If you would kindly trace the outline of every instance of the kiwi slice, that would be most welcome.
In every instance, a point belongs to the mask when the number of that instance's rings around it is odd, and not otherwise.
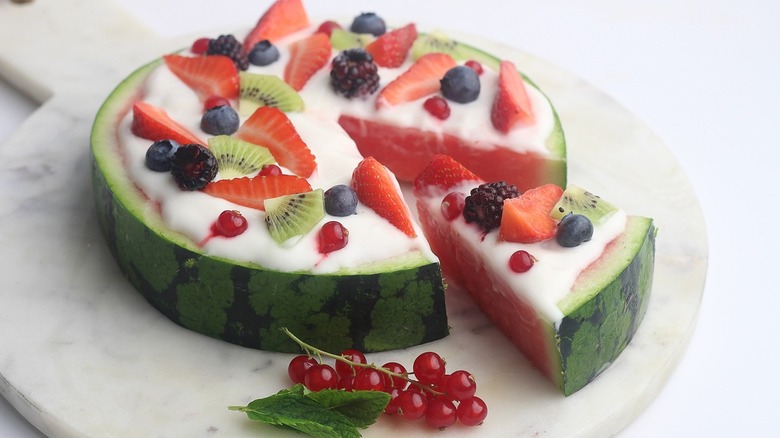
[[[239,72],[240,81],[239,100],[239,114],[245,117],[251,115],[258,107],[265,106],[274,106],[285,112],[299,112],[304,110],[304,104],[303,100],[297,92],[283,80],[277,76],[243,72]]]
[[[209,148],[217,159],[220,178],[225,179],[230,179],[245,176],[259,171],[263,165],[275,162],[274,158],[270,151],[266,148],[258,145],[225,135],[221,135],[209,138],[208,143]]]
[[[288,195],[264,200],[266,215],[265,221],[271,237],[280,244],[295,236],[303,235],[309,231],[325,216],[324,203],[324,193],[322,189],[316,189],[309,192]]]
[[[464,47],[459,43],[440,32],[436,31],[428,34],[420,34],[412,45],[411,53],[412,57],[415,61],[424,55],[430,53],[445,53],[450,55],[456,60],[463,60],[467,59],[468,54]]]
[[[337,50],[344,50],[364,47],[370,43],[375,37],[371,34],[361,34],[348,31],[348,30],[337,28],[332,31],[330,39],[332,47]]]
[[[563,193],[561,197],[550,212],[550,216],[556,220],[560,220],[567,214],[571,212],[583,215],[587,217],[595,224],[600,223],[619,209],[610,203],[576,185],[570,184]]]

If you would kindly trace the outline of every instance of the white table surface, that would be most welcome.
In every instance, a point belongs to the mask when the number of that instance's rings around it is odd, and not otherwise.
[[[311,16],[350,16],[361,11],[374,10],[391,20],[403,21],[411,15],[430,26],[454,29],[506,43],[568,69],[609,94],[647,124],[664,141],[686,171],[703,207],[710,242],[710,266],[698,323],[687,352],[660,395],[639,418],[620,435],[624,437],[733,436],[777,436],[780,432],[780,381],[773,367],[780,362],[780,332],[774,323],[780,303],[780,271],[773,266],[774,252],[780,245],[771,204],[780,179],[774,168],[780,166],[778,107],[780,103],[780,3],[757,0],[744,1],[726,0],[648,1],[589,0],[578,2],[482,1],[483,9],[477,10],[467,1],[362,1],[306,1]],[[201,30],[248,26],[246,16],[229,9],[212,12],[210,4],[226,4],[236,9],[262,11],[267,1],[253,0],[216,2],[192,1],[183,13],[174,1],[116,0],[132,13],[167,37],[191,34]],[[38,106],[0,78],[0,144]],[[0,437],[42,437],[0,397]]]

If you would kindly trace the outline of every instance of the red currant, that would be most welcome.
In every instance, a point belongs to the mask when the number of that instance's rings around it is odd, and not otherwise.
[[[318,236],[318,246],[319,252],[326,254],[343,248],[347,245],[349,232],[339,221],[329,221],[324,224],[320,230]]]
[[[324,33],[330,36],[334,29],[338,29],[342,28],[340,24],[334,21],[329,20],[322,23],[318,28],[315,33]]]
[[[366,364],[367,360],[364,354],[358,350],[352,349],[348,349],[341,352],[340,355],[346,359],[356,363],[362,364]],[[335,364],[335,369],[339,376],[348,376],[346,375],[354,376],[357,374],[355,369],[350,365],[342,361],[337,360]]]
[[[209,44],[210,38],[200,38],[195,40],[192,45],[190,50],[194,54],[199,55],[203,55],[207,52]]]
[[[431,427],[439,429],[443,429],[455,423],[457,419],[456,408],[452,401],[446,398],[438,397],[429,402],[427,410],[425,414],[425,422]]]
[[[304,385],[310,390],[315,392],[325,389],[333,389],[337,388],[338,382],[338,376],[335,370],[330,365],[324,364],[317,364],[312,366],[306,371],[304,379]]]
[[[443,216],[449,221],[451,221],[458,217],[462,214],[465,203],[466,194],[459,192],[451,192],[444,197],[441,204],[441,211]]]
[[[263,165],[259,173],[259,176],[270,176],[281,175],[282,171],[280,167],[274,164],[265,164],[267,165]]]
[[[222,96],[214,95],[207,98],[204,103],[204,110],[208,110],[220,106],[230,106],[230,101]]]
[[[407,381],[401,377],[391,376],[383,374],[385,382],[386,387],[393,388],[403,389],[407,386]],[[399,374],[406,375],[407,371],[405,367],[401,364],[396,362],[389,362],[381,366],[386,369],[394,373]]]
[[[461,423],[467,426],[475,426],[481,424],[487,416],[488,411],[486,403],[480,398],[475,396],[460,401],[460,402],[457,408],[457,416]]]
[[[417,357],[413,364],[413,371],[416,378],[419,382],[428,385],[440,386],[443,381],[445,373],[445,361],[436,352],[424,352]]]
[[[354,389],[355,375],[345,375],[340,377],[336,388],[342,389],[346,391],[353,391]]]
[[[425,110],[432,115],[437,118],[441,120],[446,120],[450,115],[450,108],[446,100],[439,96],[434,96],[425,100],[423,105]]]
[[[396,401],[397,397],[401,394],[402,390],[398,388],[393,388],[389,391],[391,398],[385,408],[384,412],[390,415],[394,415],[398,414],[398,407]]]
[[[535,258],[526,251],[524,250],[518,250],[511,255],[509,261],[509,265],[511,270],[517,273],[522,273],[526,272],[531,269],[535,262]]]
[[[397,408],[398,415],[405,420],[416,420],[422,418],[427,410],[428,405],[428,401],[420,392],[411,390],[404,390],[398,395],[394,401]]]
[[[305,374],[307,370],[318,363],[313,357],[305,355],[299,355],[292,359],[288,366],[288,375],[293,382],[294,383],[303,383],[305,378]]]
[[[444,391],[455,400],[462,400],[474,396],[476,389],[476,382],[474,376],[469,372],[462,370],[458,370],[446,376],[445,379]]]
[[[247,229],[248,225],[246,218],[239,212],[235,210],[225,210],[219,215],[217,220],[214,225],[213,231],[218,235],[226,237],[233,237],[242,234]]]
[[[382,373],[375,369],[371,368],[363,368],[356,374],[354,382],[354,390],[362,390],[385,391],[386,389],[384,378]]]
[[[477,61],[473,60],[470,60],[466,61],[465,65],[473,70],[480,76],[483,72],[483,68],[481,64]]]

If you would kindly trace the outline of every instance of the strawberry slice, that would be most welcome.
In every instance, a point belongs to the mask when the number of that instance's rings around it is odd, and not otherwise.
[[[448,70],[457,65],[450,55],[442,53],[429,53],[418,59],[409,69],[387,85],[380,93],[377,98],[376,105],[378,109],[386,105],[394,105],[419,99],[440,91],[440,81]]]
[[[168,140],[173,140],[181,144],[194,144],[207,145],[204,142],[182,125],[170,118],[166,111],[143,101],[136,101],[133,106],[133,119],[131,125],[131,130],[134,135],[153,141]]]
[[[358,165],[353,173],[351,184],[357,195],[359,201],[373,210],[380,216],[387,220],[397,228],[410,237],[416,237],[411,217],[398,189],[395,181],[387,169],[372,157],[365,157]]]
[[[259,108],[243,123],[235,134],[236,138],[268,148],[277,162],[297,175],[306,178],[312,175],[316,167],[315,157],[301,138],[285,113],[275,107],[265,106]]]
[[[192,57],[177,55],[167,55],[162,58],[170,70],[181,80],[196,92],[202,102],[212,96],[218,96],[228,99],[234,99],[238,97],[239,89],[239,74],[234,62],[228,56],[217,55]]]
[[[449,156],[438,154],[433,156],[429,163],[417,176],[414,181],[414,194],[418,196],[430,194],[432,187],[439,189],[438,193],[443,193],[452,187],[464,181],[481,181],[481,179],[470,171],[457,161]]]
[[[289,46],[290,54],[290,58],[285,67],[284,74],[284,80],[293,88],[297,91],[300,91],[314,74],[326,65],[330,59],[332,49],[329,37],[323,33],[316,33],[293,43]]]
[[[201,191],[213,196],[225,199],[239,205],[264,211],[263,201],[270,198],[311,191],[312,189],[308,181],[303,178],[293,175],[280,174],[280,175],[244,177],[214,181],[206,185]]]
[[[518,124],[530,124],[534,122],[535,118],[530,99],[527,93],[526,87],[522,77],[512,62],[503,60],[500,64],[499,77],[499,88],[494,101],[491,112],[491,120],[495,128],[503,133],[507,133],[513,127]]]
[[[301,0],[276,0],[260,18],[255,26],[244,39],[243,46],[243,50],[247,53],[253,48],[255,44],[263,40],[269,40],[273,43],[281,38],[299,30],[302,30],[310,25],[309,19]]]
[[[396,68],[402,65],[406,58],[411,47],[418,35],[415,24],[411,23],[403,27],[392,30],[383,34],[366,46],[365,50],[372,55],[376,64],[383,67]]]
[[[499,233],[499,240],[522,243],[535,243],[551,238],[555,235],[557,222],[550,216],[550,212],[563,194],[563,189],[553,184],[547,184],[526,191],[517,198],[508,199],[504,201]]]

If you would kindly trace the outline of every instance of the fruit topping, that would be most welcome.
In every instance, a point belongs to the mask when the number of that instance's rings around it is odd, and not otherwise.
[[[481,86],[478,74],[472,69],[466,66],[456,66],[448,71],[441,80],[441,91],[445,98],[458,103],[466,103],[473,102],[479,97]]]
[[[238,114],[230,105],[220,105],[209,109],[202,115],[200,126],[203,131],[212,135],[230,135],[237,131],[240,123]]]
[[[180,189],[190,191],[198,190],[204,187],[212,181],[218,172],[218,167],[217,160],[209,149],[199,144],[185,144],[177,148],[171,159],[171,173]]]
[[[383,88],[377,99],[377,109],[385,105],[394,105],[419,99],[440,91],[440,82],[446,72],[456,65],[455,61],[450,55],[439,53],[431,53],[422,57],[407,70]]]
[[[267,165],[263,165],[259,172],[259,175],[264,176],[282,175],[282,170],[277,165],[273,164],[265,164]]]
[[[226,237],[234,237],[243,233],[248,227],[247,219],[237,210],[224,210],[218,217],[211,231],[216,235]]]
[[[415,24],[411,23],[383,34],[370,43],[365,47],[366,51],[372,55],[377,65],[390,68],[396,68],[402,65],[406,59],[411,47],[418,35]]]
[[[475,71],[477,75],[481,75],[484,71],[483,66],[477,61],[473,60],[469,60],[465,62],[465,66],[470,68]]]
[[[315,33],[323,33],[331,37],[333,31],[336,29],[340,29],[342,28],[339,23],[332,20],[328,20],[321,23],[316,30]]]
[[[248,177],[243,177],[231,179],[224,179],[212,182],[202,189],[204,193],[227,200],[239,205],[264,211],[264,199],[274,198],[286,195],[301,193],[311,191],[311,187],[306,180],[294,175],[285,175],[263,176],[258,175],[252,178]]]
[[[209,97],[205,100],[203,105],[204,111],[208,110],[215,107],[225,105],[230,106],[230,101],[227,99],[221,96],[214,95]]]
[[[371,34],[375,36],[380,36],[386,32],[386,25],[384,20],[373,12],[364,12],[354,18],[349,31],[356,33],[360,33]]]
[[[171,168],[171,159],[179,145],[178,143],[172,140],[160,140],[154,142],[147,150],[145,157],[145,164],[148,169],[158,172],[168,172]]]
[[[390,172],[373,157],[366,157],[361,161],[353,172],[352,181],[352,187],[355,191],[360,202],[372,209],[380,216],[387,220],[409,237],[416,237],[411,217],[398,189],[397,183]]]
[[[499,240],[523,243],[530,243],[539,242],[553,237],[556,232],[556,222],[549,215],[551,208],[560,198],[563,190],[555,184],[546,184],[526,191],[520,196],[514,199],[510,199],[504,202],[503,214],[500,223]]]
[[[449,105],[445,99],[439,96],[433,96],[425,100],[423,106],[426,111],[433,116],[441,120],[446,120],[450,115],[451,111]]]
[[[319,232],[317,241],[318,243],[318,249],[320,253],[327,254],[343,248],[347,245],[349,232],[340,222],[334,221],[329,221],[323,225]]]
[[[265,222],[271,236],[277,243],[281,244],[293,237],[302,235],[310,231],[325,215],[323,204],[323,189],[317,189],[312,191],[265,199],[264,204],[266,215]]]
[[[190,50],[193,54],[198,55],[205,55],[208,48],[210,39],[205,37],[199,38],[194,41],[191,46]]]
[[[330,38],[326,35],[322,33],[317,33],[292,43],[289,47],[290,53],[290,57],[284,71],[284,79],[291,87],[297,91],[301,90],[312,76],[327,64],[330,59],[332,48],[331,50]]]
[[[249,62],[241,44],[231,33],[226,35],[220,35],[218,38],[209,40],[209,44],[205,55],[221,55],[230,58],[239,70],[245,70],[248,68]]]
[[[616,206],[604,200],[598,196],[575,185],[569,184],[561,197],[549,214],[553,219],[560,220],[569,213],[575,213],[584,215],[594,223],[599,224],[619,209]]]
[[[304,101],[294,89],[284,81],[275,75],[269,75],[243,72],[239,75],[240,79],[239,102],[239,113],[244,116],[249,116],[259,107],[265,106],[278,108],[282,111],[287,112],[294,112],[303,111],[304,107]]]
[[[509,266],[512,271],[516,273],[522,273],[526,272],[531,269],[534,264],[536,260],[531,254],[524,250],[518,250],[513,253],[510,257],[509,262]]]
[[[429,53],[442,53],[450,55],[456,60],[460,60],[465,57],[463,48],[459,43],[443,34],[439,32],[433,32],[424,35],[420,35],[413,44],[411,51],[412,59],[416,61],[423,56]]]
[[[278,48],[268,40],[262,40],[254,45],[249,51],[247,57],[250,64],[258,66],[266,66],[278,61],[280,54]]]
[[[285,36],[308,27],[310,24],[308,17],[301,0],[276,0],[260,18],[255,26],[249,33],[244,40],[243,45],[246,50],[250,50],[256,43],[265,39],[275,42],[279,39]]]
[[[360,34],[337,28],[338,29],[333,29],[330,35],[331,46],[337,50],[345,50],[353,48],[362,48],[369,44],[374,38],[374,36],[370,34]]]
[[[212,96],[221,96],[227,99],[233,99],[238,96],[239,86],[238,70],[230,58],[218,55],[210,56],[189,57],[178,55],[167,55],[162,58],[168,67],[174,74],[194,91],[202,102]]]
[[[274,107],[265,106],[257,109],[240,127],[235,136],[240,139],[263,146],[269,149],[279,165],[288,169],[295,174],[305,178],[311,176],[316,167],[315,157],[300,137],[291,122],[282,111]]]
[[[535,119],[530,99],[527,92],[522,76],[510,61],[502,61],[500,65],[499,76],[499,89],[496,95],[491,111],[491,120],[494,127],[502,133],[508,133],[516,124],[529,124],[533,123]]]
[[[589,241],[592,237],[594,229],[592,222],[586,216],[579,214],[569,213],[559,222],[556,237],[557,242],[564,247],[575,247],[585,242]]]
[[[208,141],[209,148],[216,158],[218,163],[219,175],[221,179],[230,179],[249,175],[259,171],[266,165],[273,162],[274,158],[267,148],[260,146],[225,135],[221,135],[210,138]]]
[[[170,118],[166,111],[143,101],[136,101],[133,106],[133,119],[131,125],[131,129],[132,133],[139,137],[154,141],[165,140],[173,140],[180,144],[203,144],[203,142],[186,128]]]
[[[465,181],[478,181],[481,179],[467,169],[461,164],[449,156],[438,154],[433,156],[429,163],[416,177],[414,183],[414,193],[417,195],[427,194],[433,187],[440,189],[440,193],[444,193],[453,187]]]
[[[471,190],[470,195],[466,197],[463,213],[467,223],[475,223],[486,233],[501,225],[504,207],[504,201],[519,196],[519,191],[514,185],[501,181],[500,182],[486,183],[482,184]]]
[[[358,202],[358,198],[356,193],[350,186],[342,184],[333,186],[324,193],[325,212],[330,215],[338,217],[342,217],[349,216],[355,213]]]
[[[449,221],[451,221],[461,216],[465,205],[465,194],[460,192],[451,192],[444,197],[441,204],[441,211],[443,216]]]
[[[366,96],[372,94],[378,89],[380,80],[377,70],[377,66],[374,61],[372,56],[364,50],[359,48],[354,48],[343,51],[333,59],[330,75],[330,82],[335,92],[349,98]]]

